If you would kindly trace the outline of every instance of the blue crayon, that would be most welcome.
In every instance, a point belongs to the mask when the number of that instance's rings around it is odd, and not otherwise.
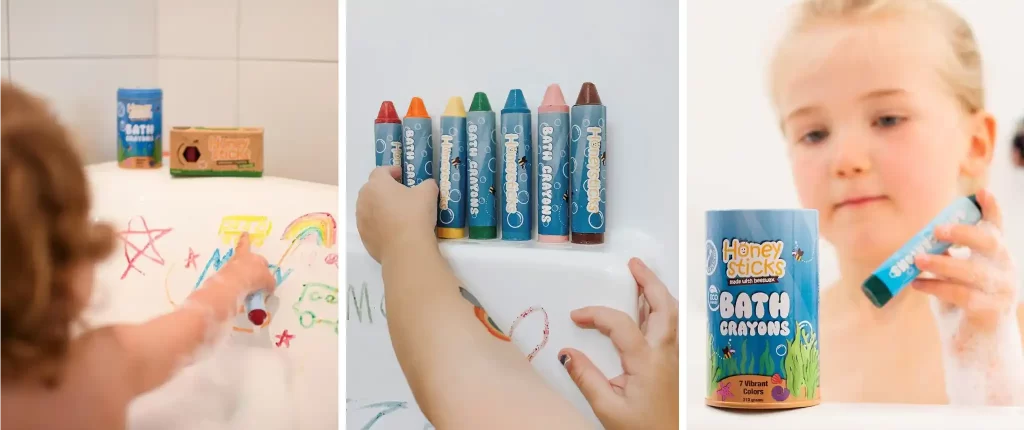
[[[402,123],[398,116],[392,101],[384,101],[381,106],[377,117],[375,120],[375,148],[376,166],[402,166]]]
[[[495,181],[498,169],[497,152],[497,144],[498,140],[495,114],[492,110],[485,92],[476,92],[467,117],[467,142],[469,163],[468,167],[469,225],[469,239],[497,239],[497,217],[496,194],[499,188]]]
[[[606,129],[606,110],[593,83],[587,82],[582,85],[576,104],[571,108],[571,167],[571,242],[577,244],[604,244],[606,219],[605,215],[606,165],[605,159],[607,134]]]
[[[509,94],[504,107],[501,112],[501,144],[500,175],[502,179],[503,198],[501,207],[502,221],[502,239],[510,241],[523,241],[531,239],[532,229],[531,204],[532,164],[530,159],[531,153],[531,113],[527,106],[523,92],[519,89],[512,89]]]
[[[568,145],[570,121],[569,108],[566,104],[560,87],[555,83],[547,88],[542,104],[538,109],[538,138],[537,157],[538,161],[537,182],[537,201],[538,241],[550,243],[560,243],[569,241],[569,220],[568,202],[570,192],[568,170],[569,150]]]
[[[413,97],[406,116],[403,121],[403,138],[404,152],[402,181],[406,186],[411,187],[419,184],[426,180],[433,178],[432,162],[433,156],[431,120],[421,98]]]
[[[466,217],[466,189],[467,179],[465,174],[467,123],[466,114],[461,97],[451,97],[441,120],[441,133],[438,170],[439,197],[436,230],[437,237],[445,239],[460,239],[465,237]]]

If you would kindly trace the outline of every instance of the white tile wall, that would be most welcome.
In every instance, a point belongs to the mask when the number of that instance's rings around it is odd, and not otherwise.
[[[287,2],[256,0],[0,0],[2,31],[2,75],[51,101],[63,120],[80,139],[87,162],[113,161],[116,151],[115,101],[117,87],[136,86],[161,87],[164,91],[164,139],[172,125],[200,125],[215,126],[254,125],[266,127],[267,174],[337,185],[338,0],[296,0]]]

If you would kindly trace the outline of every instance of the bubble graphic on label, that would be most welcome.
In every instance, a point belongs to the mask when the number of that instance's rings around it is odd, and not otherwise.
[[[490,145],[495,143],[499,140],[498,139],[497,129],[493,129],[491,135],[491,142],[487,144]]]
[[[522,226],[524,222],[524,215],[520,212],[513,213],[508,213],[506,216],[506,225],[509,227],[514,229]]]
[[[711,276],[716,271],[718,262],[718,253],[717,249],[715,245],[711,240],[707,240],[705,244],[706,264],[706,276]]]
[[[708,302],[709,310],[713,312],[718,311],[719,307],[719,289],[714,285],[710,285],[708,293]]]
[[[582,191],[585,193],[589,192],[589,185],[590,181],[588,180],[582,182]]]
[[[503,125],[501,130],[503,135],[506,134],[508,134],[507,127],[506,127]]]
[[[521,182],[526,182],[528,178],[526,172],[520,172],[518,176],[518,180]]]
[[[421,130],[422,128],[422,124],[418,123],[416,123],[413,128],[416,130]]]
[[[439,215],[439,219],[442,224],[449,224],[453,222],[454,218],[454,214],[453,210],[449,208],[450,209],[445,209],[440,211]]]
[[[458,135],[458,131],[455,127],[451,127],[448,131],[448,135],[453,137],[457,137]]]
[[[416,181],[416,185],[418,185],[423,182],[423,179],[421,178],[417,178]]]
[[[428,134],[426,138],[426,146],[428,150],[432,150],[433,146],[432,147],[433,143],[432,134]]]
[[[562,165],[561,172],[564,178],[569,178],[569,175],[567,171],[569,163],[563,163]]]
[[[595,229],[599,229],[603,228],[604,224],[604,218],[601,212],[591,213],[588,217],[588,223],[591,227]]]
[[[118,102],[117,112],[118,112],[116,116],[121,117],[125,116],[126,112],[126,105],[122,102]]]
[[[550,224],[550,222],[548,218],[541,217],[541,221],[542,219],[541,223],[544,227],[548,227]]]
[[[554,124],[557,128],[557,126],[561,126],[561,120],[562,119],[559,118],[555,119]]]
[[[576,202],[574,202],[576,201],[572,202],[572,207],[571,212],[572,214],[576,214],[578,211],[578,206]]]
[[[491,158],[488,162],[488,169],[489,169],[491,173],[496,173],[496,158]]]
[[[458,189],[451,189],[449,192],[449,201],[455,203],[457,203],[461,201],[461,191]]]
[[[787,350],[785,344],[781,344],[777,346],[776,351],[775,351],[778,356],[782,357],[786,356]]]
[[[386,146],[385,140],[383,139],[377,139],[375,143],[376,143],[375,148],[376,146],[376,153],[380,154],[385,152]]]
[[[584,118],[581,123],[583,128],[585,128],[589,127],[590,123],[589,118]]]
[[[553,188],[557,190],[560,189],[560,182],[554,182],[553,187]]]
[[[571,129],[571,140],[574,142],[578,142],[582,135],[581,127],[577,125],[573,125]]]
[[[427,160],[423,165],[423,173],[429,176],[432,174],[432,161]]]
[[[456,182],[460,180],[460,175],[458,171],[457,170],[453,170],[451,173],[451,181]]]
[[[516,200],[518,204],[528,204],[529,202],[529,195],[528,191],[523,190],[519,190],[517,194],[517,198]]]
[[[566,163],[571,166],[570,171],[575,174],[577,165],[576,160],[575,158],[570,158],[569,163]],[[566,175],[567,177],[570,175]]]
[[[549,127],[549,123],[548,125],[546,122],[542,122],[537,126],[540,128]]]
[[[486,120],[484,116],[478,117],[476,122],[479,124],[484,124]]]
[[[600,118],[597,123],[598,127],[602,128],[603,130],[605,123],[605,122],[604,118]]]
[[[487,181],[488,175],[482,175],[478,177],[478,180],[480,184],[484,184],[488,182]]]
[[[522,134],[523,132],[523,126],[518,124],[513,127],[513,132],[516,134]]]

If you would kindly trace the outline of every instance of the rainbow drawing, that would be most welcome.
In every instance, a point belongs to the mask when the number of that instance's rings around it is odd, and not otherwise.
[[[283,240],[301,241],[309,237],[315,237],[318,245],[327,248],[332,248],[336,243],[336,222],[332,215],[326,212],[317,212],[303,215],[294,220],[285,228],[281,238]]]

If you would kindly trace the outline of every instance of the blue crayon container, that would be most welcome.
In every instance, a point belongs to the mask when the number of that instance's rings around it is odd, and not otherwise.
[[[447,239],[457,239],[465,237],[466,218],[466,202],[465,198],[467,189],[466,166],[467,157],[466,150],[467,118],[456,116],[441,116],[441,136],[439,144],[438,175],[439,194],[437,226],[437,237]]]
[[[468,222],[470,239],[495,239],[497,235],[497,196],[500,186],[495,182],[498,169],[498,158],[496,116],[493,111],[471,111],[467,115],[467,148],[469,163],[467,171],[468,181]]]
[[[530,159],[531,153],[531,113],[527,107],[521,90],[512,90],[501,113],[501,133],[499,143],[501,149],[500,168],[503,196],[501,208],[502,224],[501,239],[509,241],[523,241],[530,240],[532,234],[531,203],[532,163]]]
[[[551,112],[549,113],[539,113],[537,131],[538,135],[537,156],[538,163],[537,176],[537,201],[538,241],[552,243],[567,242],[569,235],[569,199],[570,195],[569,160],[569,112]]]
[[[706,403],[711,406],[744,409],[787,409],[820,404],[820,367],[818,335],[819,282],[818,255],[818,215],[816,210],[730,210],[706,212],[705,264],[708,318]]]
[[[376,166],[401,166],[403,157],[402,144],[402,124],[396,123],[378,123],[374,125],[375,143],[375,156]]]
[[[118,88],[117,93],[117,156],[118,164],[121,168],[138,169],[147,169],[158,168],[162,167],[162,89],[138,89]]]
[[[403,121],[403,164],[402,182],[407,186],[411,187],[433,177],[433,168],[432,164],[433,154],[431,122],[430,118],[406,117]]]

